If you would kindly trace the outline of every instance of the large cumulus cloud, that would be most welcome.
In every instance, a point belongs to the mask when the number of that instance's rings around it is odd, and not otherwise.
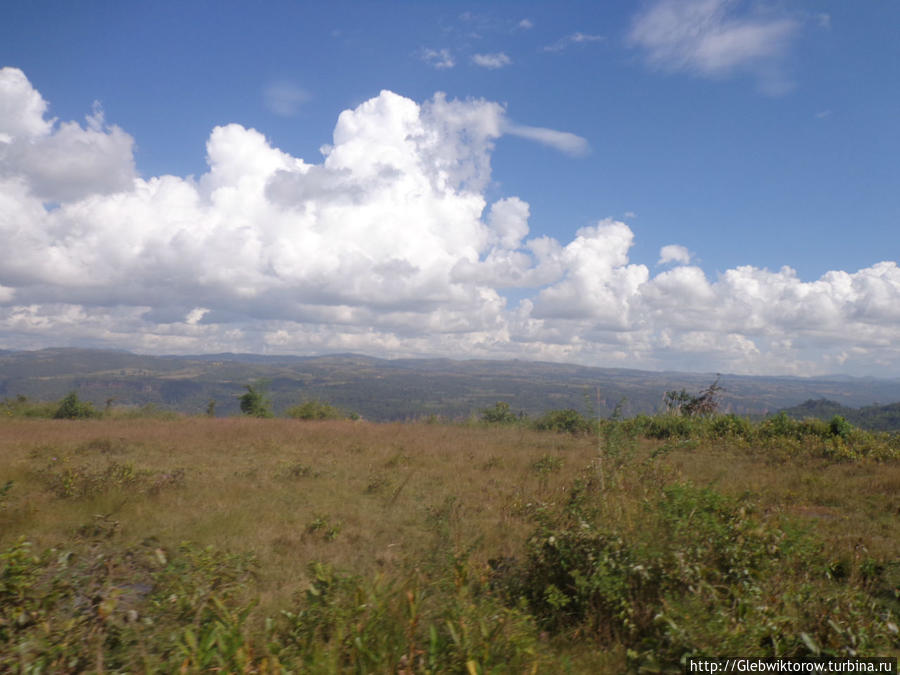
[[[605,219],[578,230],[569,243],[530,234],[528,202],[511,194],[489,204],[485,196],[491,177],[490,158],[499,137],[523,128],[509,123],[503,106],[484,100],[450,100],[439,93],[423,104],[387,91],[338,116],[331,143],[316,162],[303,161],[272,146],[260,132],[234,124],[213,128],[206,146],[209,170],[201,177],[138,177],[134,166],[132,137],[106,122],[98,105],[81,124],[47,118],[47,103],[20,70],[0,69],[0,332],[2,347],[25,348],[65,344],[113,346],[153,352],[254,351],[289,352],[360,351],[381,355],[519,356],[640,367],[697,367],[742,372],[898,372],[900,333],[900,268],[892,261],[853,272],[833,271],[812,282],[801,281],[790,268],[772,271],[740,266],[710,280],[682,246],[668,245],[659,255],[669,266],[657,275],[628,258],[635,234],[625,223]]]

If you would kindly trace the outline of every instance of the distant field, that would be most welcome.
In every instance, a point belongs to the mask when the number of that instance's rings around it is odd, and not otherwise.
[[[686,655],[898,654],[900,599],[900,466],[890,436],[881,438],[886,450],[852,452],[853,441],[778,438],[752,443],[736,437],[656,440],[638,437],[624,425],[606,424],[597,435],[557,434],[510,426],[325,422],[241,418],[170,420],[3,420],[0,431],[0,671],[90,672],[470,672],[661,672]]]

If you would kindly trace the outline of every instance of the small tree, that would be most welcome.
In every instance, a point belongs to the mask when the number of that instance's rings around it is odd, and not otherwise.
[[[832,436],[839,437],[845,440],[849,437],[853,429],[853,425],[842,416],[836,415],[829,421],[829,430]]]
[[[679,414],[686,417],[709,416],[717,414],[719,406],[719,393],[724,389],[718,384],[720,376],[718,374],[714,382],[697,396],[691,396],[684,388],[680,391],[667,391],[663,400],[667,413],[674,414]]]
[[[273,417],[269,408],[269,401],[262,392],[258,390],[252,385],[246,385],[247,392],[240,397],[240,409],[244,415],[265,418]]]
[[[667,414],[681,414],[683,407],[689,403],[693,397],[684,388],[680,391],[672,390],[665,393],[663,401]]]
[[[481,418],[484,422],[496,424],[511,424],[516,422],[519,418],[511,411],[509,403],[502,401],[496,403],[493,407],[483,409],[481,412]]]
[[[58,408],[54,414],[54,419],[83,419],[97,417],[101,414],[96,410],[90,402],[83,402],[78,399],[77,393],[74,391],[62,399]]]
[[[714,415],[718,412],[719,404],[719,392],[723,390],[718,384],[720,376],[718,374],[714,382],[697,396],[690,400],[682,409],[682,413],[687,416],[709,416]]]

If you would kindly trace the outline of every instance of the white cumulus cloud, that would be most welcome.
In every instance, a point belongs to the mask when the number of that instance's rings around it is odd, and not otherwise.
[[[102,107],[96,102],[92,113],[86,117],[84,127],[76,122],[57,123],[43,118],[47,104],[19,69],[4,67],[0,72],[0,180],[12,181],[23,180],[27,182],[31,193],[45,202],[68,201],[96,193],[107,194],[130,189],[135,173],[133,158],[133,139],[118,126],[106,126]]]
[[[35,138],[47,135],[52,130],[53,120],[44,120],[47,104],[38,91],[33,88],[24,73],[17,68],[5,67],[0,70],[0,142],[8,143],[15,137]]]
[[[662,265],[674,263],[689,264],[692,256],[686,247],[675,244],[663,246],[660,250],[660,256],[657,265]]]
[[[606,219],[578,230],[569,242],[531,233],[529,203],[514,194],[488,201],[492,154],[503,134],[515,134],[564,149],[581,147],[577,136],[510,124],[503,106],[483,99],[453,100],[440,93],[421,103],[387,91],[339,115],[324,156],[307,161],[275,148],[261,132],[234,123],[213,128],[206,145],[208,171],[199,177],[136,175],[130,135],[105,121],[98,106],[83,124],[47,119],[47,104],[19,70],[0,70],[4,96],[0,128],[0,347],[25,348],[58,345],[105,346],[160,353],[238,351],[318,352],[357,351],[389,356],[434,355],[532,358],[651,368],[699,367],[726,372],[844,372],[900,375],[900,266],[889,259],[856,271],[835,270],[808,282],[787,267],[774,271],[742,265],[709,278],[683,246],[663,246],[658,264],[676,263],[654,276],[646,265],[630,259],[636,233],[624,222]]]

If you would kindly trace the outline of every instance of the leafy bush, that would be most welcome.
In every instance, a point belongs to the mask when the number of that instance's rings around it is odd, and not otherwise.
[[[272,414],[269,408],[269,401],[262,391],[251,385],[246,385],[247,392],[239,398],[240,409],[243,414],[250,416],[264,418],[271,418]]]
[[[592,479],[573,486],[568,504],[555,515],[546,511],[538,513],[539,525],[528,541],[524,560],[507,561],[494,577],[494,583],[511,605],[523,601],[541,628],[563,636],[593,639],[602,645],[624,645],[634,668],[659,673],[678,667],[685,656],[736,653],[758,656],[805,656],[815,652],[832,655],[875,653],[893,643],[891,613],[876,609],[876,601],[864,591],[835,578],[820,547],[809,536],[781,528],[755,514],[752,503],[682,482],[667,485],[656,500],[648,501],[633,523],[611,519],[608,505]]]
[[[596,432],[597,428],[596,424],[586,418],[580,413],[573,409],[565,409],[563,410],[553,410],[546,413],[534,422],[534,427],[539,430],[543,430],[578,434],[592,433]]]
[[[0,404],[0,417],[53,418],[59,407],[59,403],[33,401],[21,394],[13,398],[5,398]]]
[[[66,459],[54,458],[46,468],[39,474],[46,488],[60,499],[77,499],[93,497],[115,491],[125,490],[150,494],[157,494],[164,489],[181,486],[184,482],[185,471],[181,469],[170,471],[152,471],[135,469],[130,463],[109,462],[104,468],[92,468],[88,466],[69,466]]]
[[[101,417],[102,413],[96,410],[90,402],[83,402],[79,400],[77,393],[73,391],[64,398],[63,398],[54,414],[54,419],[84,419]]]
[[[327,403],[316,400],[310,400],[290,408],[285,413],[287,417],[295,419],[310,420],[330,420],[345,419],[349,416],[339,409]]]
[[[829,426],[829,430],[832,436],[839,437],[845,440],[849,437],[854,428],[845,418],[839,415],[835,415],[830,421]]]
[[[698,437],[702,428],[702,421],[679,415],[665,414],[652,416],[640,415],[628,421],[629,426],[639,435],[649,438],[662,440],[677,439],[686,439]]]
[[[753,432],[753,425],[748,419],[732,414],[720,415],[710,418],[707,424],[708,435],[713,438],[739,438],[748,439],[752,438]]]
[[[382,577],[369,580],[356,576],[340,574],[327,564],[311,563],[308,571],[312,580],[304,594],[297,597],[296,608],[284,613],[273,636],[277,645],[273,649],[282,663],[298,663],[302,672],[332,672],[469,673],[536,672],[539,662],[535,625],[528,616],[518,609],[505,607],[495,598],[483,593],[466,572],[464,561],[455,561],[460,564],[450,585],[454,592],[449,593],[439,590],[445,580],[415,574],[404,580],[387,581]]]
[[[509,403],[502,401],[498,401],[494,406],[481,410],[480,417],[483,422],[491,424],[514,424],[521,418],[511,411]]]
[[[558,471],[562,468],[563,462],[562,458],[560,457],[548,454],[544,454],[539,459],[532,463],[531,468],[536,472],[544,475]]]
[[[720,439],[747,449],[752,446],[767,453],[771,458],[783,461],[799,455],[824,457],[841,461],[871,459],[882,461],[900,458],[900,434],[866,431],[854,426],[843,417],[836,416],[829,422],[814,418],[797,420],[782,412],[757,423],[733,414],[720,415],[690,416],[668,413],[651,416],[641,415],[614,423],[630,434],[670,442],[657,450],[664,452],[674,448],[672,442],[700,442],[710,439]],[[608,433],[610,420],[600,424],[601,435]]]
[[[213,669],[244,673],[254,653],[244,625],[250,606],[239,602],[241,589],[252,574],[252,559],[184,545],[171,555],[149,541],[128,550],[117,550],[106,538],[80,550],[48,550],[37,556],[23,539],[0,554],[0,672],[198,672]]]

